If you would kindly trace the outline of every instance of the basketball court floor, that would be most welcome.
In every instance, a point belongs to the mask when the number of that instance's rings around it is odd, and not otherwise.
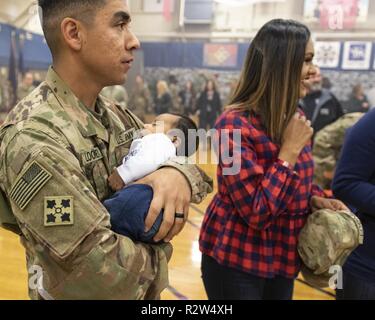
[[[203,218],[204,213],[214,194],[211,194],[204,202],[199,205],[191,205],[189,215],[189,219],[182,233],[173,240],[174,253],[169,265],[170,286],[162,293],[162,300],[203,300],[207,299],[201,278],[200,267],[200,262],[201,256],[198,244],[199,231]],[[18,237],[0,228],[0,300],[9,300],[28,299],[27,288],[27,275],[24,249],[20,244]],[[300,276],[295,285],[295,290],[294,299],[299,300],[331,300],[335,298],[332,290],[322,290],[313,288],[304,282]],[[200,165],[209,175],[215,178],[216,166],[212,164]]]

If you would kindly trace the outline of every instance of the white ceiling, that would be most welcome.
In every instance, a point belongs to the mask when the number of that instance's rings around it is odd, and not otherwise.
[[[23,28],[32,32],[41,33],[42,32],[38,16],[37,4],[37,0],[0,0],[0,22],[7,23],[15,26],[21,28]]]

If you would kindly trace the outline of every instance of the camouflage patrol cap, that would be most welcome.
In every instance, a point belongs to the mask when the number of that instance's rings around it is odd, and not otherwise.
[[[328,287],[328,282],[332,274],[328,273],[332,266],[342,266],[348,257],[363,241],[364,236],[361,222],[354,214],[348,211],[335,211],[328,209],[322,209],[310,215],[305,226],[302,230],[299,237],[298,250],[300,256],[303,262],[302,273],[306,281],[318,287]]]

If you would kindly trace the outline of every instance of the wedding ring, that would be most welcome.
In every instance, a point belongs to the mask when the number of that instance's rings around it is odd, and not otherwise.
[[[186,216],[182,213],[175,213],[175,218],[178,219],[184,219],[185,217]]]

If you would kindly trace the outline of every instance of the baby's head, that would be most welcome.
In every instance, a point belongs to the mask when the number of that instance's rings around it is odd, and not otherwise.
[[[162,114],[155,118],[154,122],[150,124],[145,124],[145,128],[148,134],[157,133],[163,133],[169,136],[175,145],[179,156],[184,156],[188,157],[195,153],[198,149],[199,145],[199,140],[196,134],[193,139],[189,139],[189,130],[194,130],[195,134],[198,129],[196,125],[193,120],[188,117],[184,115],[177,114],[171,113],[165,113],[167,114]],[[194,148],[188,148],[194,142],[195,144]],[[180,141],[183,137],[184,141]]]

